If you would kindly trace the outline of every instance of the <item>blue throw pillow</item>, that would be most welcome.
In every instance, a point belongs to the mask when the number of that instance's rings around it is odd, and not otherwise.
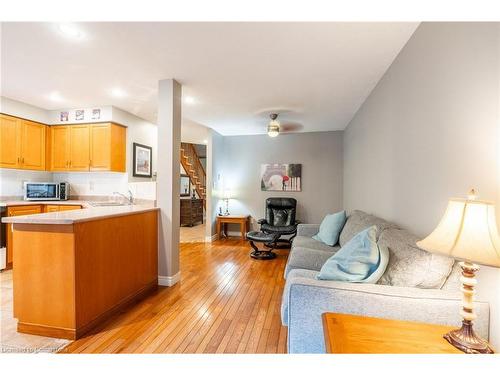
[[[375,225],[357,234],[336,253],[326,261],[316,279],[323,280],[329,280],[353,282],[376,283],[383,274],[387,266],[389,258],[389,252],[387,248],[383,247],[379,248],[376,242],[376,237],[377,229]]]
[[[318,234],[317,234],[311,238],[322,242],[330,246],[335,246],[338,242],[340,233],[346,221],[346,211],[342,211],[337,213],[325,216],[320,226]]]

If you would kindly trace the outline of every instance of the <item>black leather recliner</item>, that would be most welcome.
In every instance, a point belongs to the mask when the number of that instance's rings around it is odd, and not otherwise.
[[[287,239],[278,239],[279,242],[286,242],[290,244],[297,233],[297,226],[300,222],[296,220],[296,209],[297,201],[293,198],[271,197],[273,198],[266,198],[265,219],[261,219],[257,222],[261,225],[260,230],[265,233],[276,233],[282,235],[291,235],[291,237]]]

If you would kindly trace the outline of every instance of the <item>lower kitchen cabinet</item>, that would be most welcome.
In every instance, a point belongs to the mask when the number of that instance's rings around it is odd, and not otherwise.
[[[43,205],[38,205],[29,205],[11,206],[7,207],[7,216],[20,216],[25,215],[38,214],[43,212]],[[7,268],[12,267],[13,259],[12,224],[7,224]]]
[[[17,216],[28,215],[52,212],[56,212],[74,210],[80,209],[83,207],[80,205],[48,204],[29,204],[27,205],[11,206],[7,207],[7,216]],[[13,249],[12,226],[11,224],[7,224],[7,268],[11,268],[13,264]]]

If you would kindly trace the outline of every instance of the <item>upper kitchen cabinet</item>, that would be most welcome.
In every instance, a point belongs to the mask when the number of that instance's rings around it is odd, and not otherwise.
[[[42,124],[22,119],[7,115],[1,114],[0,117],[0,167],[5,168],[13,168],[35,170],[45,170],[46,134],[46,126]]]
[[[70,151],[69,142],[70,142],[69,135],[69,126],[51,126],[49,129],[50,137],[50,141],[49,145],[50,151],[50,171],[67,171],[69,167],[69,149]]]
[[[71,125],[69,128],[69,135],[70,139],[69,144],[69,171],[89,171],[90,163],[90,129],[91,125]]]
[[[103,123],[101,124],[84,124],[61,126],[52,126],[50,130],[51,134],[51,171],[106,171],[125,172],[126,134],[126,128],[112,123]]]
[[[126,157],[126,128],[122,126],[110,123],[106,123],[102,124],[92,124],[90,127],[90,171],[106,171],[125,172],[126,165],[125,161]]]

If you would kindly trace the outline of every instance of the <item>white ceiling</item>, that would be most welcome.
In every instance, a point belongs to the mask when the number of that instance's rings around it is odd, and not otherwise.
[[[2,23],[1,95],[48,109],[114,105],[152,122],[156,121],[157,80],[175,77],[183,86],[183,95],[194,97],[194,104],[183,104],[183,118],[186,123],[198,123],[212,128],[224,135],[265,133],[269,112],[280,112],[280,121],[294,131],[320,131],[344,129],[416,28],[419,23],[80,23],[76,25],[84,34],[83,40],[72,40],[62,35],[56,23]],[[122,98],[111,97],[110,92],[116,86],[128,94]],[[48,98],[55,90],[65,101],[55,102]]]

